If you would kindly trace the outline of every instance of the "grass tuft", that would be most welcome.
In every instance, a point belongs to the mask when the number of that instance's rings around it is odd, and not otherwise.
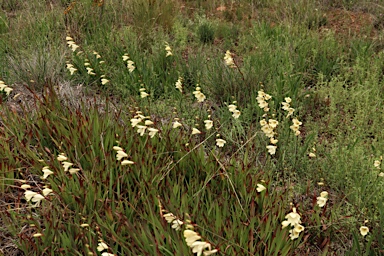
[[[383,104],[383,61],[379,3],[373,8],[365,1],[257,1],[142,1],[36,1],[21,2],[9,0],[0,2],[0,64],[0,99],[0,238],[0,254],[9,255],[325,255],[383,255],[383,134],[381,129]]]

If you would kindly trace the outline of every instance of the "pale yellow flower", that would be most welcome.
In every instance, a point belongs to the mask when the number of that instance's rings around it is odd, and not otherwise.
[[[97,57],[95,58],[100,59],[101,57],[99,53],[95,51],[93,51],[93,54]]]
[[[258,93],[258,97],[264,98],[266,94],[265,93],[263,90],[259,90]]]
[[[176,121],[172,124],[174,125],[172,126],[174,129],[182,126],[182,124],[180,122]]]
[[[200,132],[197,128],[193,128],[192,131],[192,135],[199,134],[201,134],[201,130]]]
[[[145,125],[148,126],[154,124],[151,120],[145,120]]]
[[[292,101],[290,97],[285,97],[286,104],[287,103],[291,103],[291,101]]]
[[[317,197],[317,203],[319,206],[320,207],[324,207],[327,201],[327,198],[323,197],[319,196],[321,197]]]
[[[10,87],[6,87],[2,90],[6,93],[7,96],[9,96],[9,94],[14,90]]]
[[[137,125],[137,129],[138,127],[137,132],[141,135],[139,136],[143,136],[147,127],[148,126]]]
[[[270,139],[271,144],[275,144],[273,145],[277,144],[278,140],[273,138],[274,137],[270,138]]]
[[[224,57],[225,63],[227,66],[231,68],[235,68],[236,66],[229,50],[227,50]]]
[[[260,121],[260,124],[263,124],[261,128],[262,131],[266,134],[273,132],[273,128],[267,123],[266,123],[264,119]]]
[[[290,107],[290,108],[287,109],[288,113],[286,117],[286,118],[293,114],[293,113],[295,110],[295,109]]]
[[[62,161],[68,160],[67,159],[67,157],[65,155],[61,153],[61,154],[58,155],[57,160],[61,162]]]
[[[85,228],[85,227],[89,227],[89,225],[90,224],[84,223],[80,225],[80,227]]]
[[[362,236],[366,236],[369,232],[369,228],[366,226],[361,226],[360,228],[360,232]]]
[[[115,254],[113,254],[106,252],[104,252],[100,255],[103,256],[115,256]],[[92,255],[93,255],[93,254],[92,253]]]
[[[278,121],[273,119],[269,119],[268,122],[269,126],[273,128],[276,128],[279,122]]]
[[[328,196],[328,192],[326,191],[322,191],[320,194],[321,197],[327,198]]]
[[[167,213],[162,216],[166,219],[166,220],[168,223],[172,223],[173,219],[174,220],[178,218],[172,213]]]
[[[212,255],[213,254],[218,252],[218,250],[216,249],[212,249],[214,250],[206,251],[203,252],[204,256]]]
[[[181,93],[182,91],[182,77],[179,77],[176,83],[175,82],[175,86]]]
[[[63,161],[62,164],[65,172],[67,172],[69,167],[70,167],[74,164],[69,162]]]
[[[118,151],[124,151],[124,149],[118,146],[114,146],[113,149],[113,150]]]
[[[192,244],[198,240],[202,239],[200,238],[202,237],[198,235],[195,231],[186,229],[187,230],[184,230],[183,234],[186,240],[186,241],[187,244],[190,248]]]
[[[129,121],[131,122],[131,126],[134,127],[138,125],[142,120],[141,118],[133,118]]]
[[[142,91],[141,90],[140,95],[141,98],[145,98],[149,96],[149,94],[144,91]]]
[[[297,224],[296,226],[295,224],[294,230],[299,233],[303,231],[304,231],[305,227],[299,224]]]
[[[32,236],[36,238],[39,237],[40,237],[44,235],[40,233],[36,233]]]
[[[190,247],[192,248],[192,252],[195,253],[197,253],[197,256],[200,256],[203,252],[206,249],[211,250],[211,245],[209,243],[200,241],[197,241],[193,243]]]
[[[178,219],[175,215],[171,213],[166,213],[168,214],[164,214],[163,216],[166,220],[168,223],[172,223],[172,228],[176,230],[180,230],[182,225],[184,224],[184,222]]]
[[[68,68],[68,70],[69,70],[71,75],[72,75],[78,70],[76,68],[72,67]]]
[[[216,145],[219,147],[223,147],[225,145],[226,141],[222,139],[216,139]]]
[[[148,128],[150,138],[152,138],[156,135],[159,130],[154,128],[150,128],[152,127]]]
[[[123,61],[125,61],[129,60],[129,58],[128,54],[124,54],[122,57]]]
[[[300,221],[301,216],[296,212],[296,208],[294,207],[290,213],[285,216],[286,220],[287,221],[283,221],[282,224],[283,228],[289,225],[294,226],[301,223],[301,219]]]
[[[307,155],[311,158],[315,158],[316,156],[316,154],[315,154],[312,152]]]
[[[275,133],[272,127],[271,128],[268,124],[264,126],[261,129],[268,138],[270,138],[274,137]]]
[[[290,222],[286,220],[284,220],[283,222],[282,220],[281,226],[282,224],[282,229],[283,229],[290,225]]]
[[[206,98],[206,96],[199,90],[197,90],[192,93],[196,96],[195,97],[198,101],[199,102],[203,102]]]
[[[276,150],[277,146],[271,145],[266,146],[267,150],[268,148],[268,152],[270,155],[274,155],[276,152]]]
[[[266,188],[266,187],[261,184],[257,184],[257,188],[256,189],[258,193],[259,191],[259,193],[267,189]]]
[[[172,226],[171,227],[176,230],[177,230],[177,231],[181,229],[181,227],[183,224],[183,222],[181,220],[177,219],[172,222]]]
[[[37,196],[37,193],[29,190],[26,190],[24,193],[24,195],[27,201],[30,201],[36,194]]]
[[[268,103],[265,101],[263,100],[258,102],[259,107],[263,109],[268,107]]]
[[[22,189],[27,189],[31,188],[31,186],[27,184],[24,184],[22,185],[21,186]]]
[[[264,126],[268,124],[265,119],[261,119],[263,120],[260,120],[260,125],[263,126]]]
[[[169,43],[166,43],[165,48],[166,53],[166,57],[174,55],[172,53],[171,47],[167,44]]]
[[[37,194],[33,196],[31,200],[32,202],[36,202],[36,206],[37,206],[39,205],[40,201],[44,199],[44,195],[43,197],[41,194]]]
[[[374,167],[377,167],[375,168],[380,169],[381,161],[379,160],[375,160],[374,163]]]
[[[227,106],[229,107],[228,108],[230,112],[232,112],[236,111],[237,107],[236,105],[231,104]]]
[[[42,190],[42,192],[44,196],[48,196],[49,194],[53,192],[53,190],[48,188],[46,188]]]
[[[302,121],[301,123],[297,118],[293,118],[292,121],[295,126],[299,126],[302,125]]]
[[[204,251],[203,254],[205,256],[211,255],[218,252],[218,250],[216,249],[212,249],[214,250]]]
[[[78,168],[70,168],[69,171],[70,174],[74,174],[80,171],[80,169]]]
[[[132,73],[135,69],[134,62],[130,60],[128,60],[127,63],[127,67],[130,73]]]
[[[129,156],[123,151],[122,150],[118,150],[116,156],[116,157],[119,162],[122,158],[127,157]]]
[[[46,179],[49,175],[53,174],[55,172],[53,172],[47,168],[43,168],[42,171],[44,174],[42,178],[42,179]]]
[[[286,111],[290,108],[290,104],[285,102],[282,102],[282,109]]]
[[[109,248],[108,245],[103,242],[99,242],[97,248],[97,249],[100,253],[101,251],[106,250]]]
[[[236,119],[238,119],[241,114],[242,113],[238,110],[234,110],[232,116]]]
[[[292,229],[289,231],[291,240],[297,239],[299,237],[300,231],[299,233],[296,229]]]
[[[213,127],[213,121],[211,120],[204,120],[205,126],[206,129],[209,130]]]
[[[71,48],[74,53],[77,49],[78,48],[80,47],[74,43],[70,45]]]
[[[134,164],[134,162],[129,160],[123,160],[121,163],[122,166],[126,165],[130,165]]]
[[[93,69],[89,67],[85,68],[87,69],[87,73],[90,75],[96,75],[93,71]]]
[[[102,85],[104,85],[110,82],[109,81],[109,80],[105,78],[102,78],[101,81]]]
[[[290,129],[295,132],[299,130],[300,126],[294,124],[290,126]]]

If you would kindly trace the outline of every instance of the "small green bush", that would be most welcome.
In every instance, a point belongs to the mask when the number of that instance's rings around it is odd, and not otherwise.
[[[201,43],[205,44],[209,44],[213,43],[214,39],[215,31],[213,27],[210,23],[206,22],[203,23],[198,26],[197,34],[199,39]]]

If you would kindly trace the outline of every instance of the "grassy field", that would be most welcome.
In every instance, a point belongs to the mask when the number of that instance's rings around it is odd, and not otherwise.
[[[272,0],[90,0],[86,1],[58,0],[0,0],[0,255],[336,255],[384,255],[384,172],[381,167],[384,150],[384,2],[379,0],[302,0],[294,1]]]

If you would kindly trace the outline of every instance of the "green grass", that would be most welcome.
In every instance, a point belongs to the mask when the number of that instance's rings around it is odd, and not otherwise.
[[[146,1],[142,0],[120,1],[30,1],[23,3],[5,0],[0,2],[0,64],[0,80],[13,89],[10,95],[1,91],[0,112],[0,217],[0,235],[6,239],[0,243],[0,255],[119,255],[193,255],[192,247],[187,245],[184,230],[192,230],[221,255],[383,255],[384,184],[381,160],[384,137],[381,127],[384,106],[382,89],[383,73],[382,33],[377,27],[381,14],[365,1],[232,1]],[[289,227],[281,228],[286,215],[296,209],[304,229],[295,240],[290,239]],[[374,18],[368,22],[356,21],[349,31],[340,30],[349,19],[364,12]],[[37,205],[26,198],[25,189],[42,195],[44,187],[53,190]],[[325,206],[319,207],[317,200],[323,190],[329,192]],[[142,137],[131,122],[138,118],[145,127]],[[59,155],[63,153],[74,169],[65,170]],[[241,115],[236,119],[227,107],[235,104]],[[271,143],[268,133],[277,141],[275,153],[269,153]],[[127,155],[118,161],[116,147],[120,146]],[[282,107],[285,101],[295,110],[291,116]],[[67,45],[69,35],[78,47],[75,52]],[[361,225],[370,228],[366,237],[359,234]],[[175,220],[182,221],[181,230],[172,229]],[[227,49],[231,52],[232,62],[223,60]],[[49,168],[53,173],[43,179],[43,168]],[[331,15],[339,11],[346,16],[337,20]],[[205,128],[205,120],[213,120],[213,129]],[[182,77],[182,93],[174,86]],[[217,146],[217,139],[226,140],[223,147]],[[131,60],[135,68],[132,72],[126,67]],[[267,128],[262,121],[279,124]],[[201,103],[197,100],[200,92],[206,97]],[[101,241],[109,247],[98,251]],[[166,44],[171,48],[172,55],[167,56]],[[166,221],[166,213],[172,213],[173,219]],[[260,99],[261,91],[271,96]],[[302,123],[294,127],[295,117]],[[201,134],[191,134],[195,127]],[[124,159],[134,164],[122,165]],[[76,69],[71,75],[68,66]],[[266,189],[258,192],[261,183]],[[175,129],[176,120],[182,125]],[[142,98],[144,91],[150,95]]]

